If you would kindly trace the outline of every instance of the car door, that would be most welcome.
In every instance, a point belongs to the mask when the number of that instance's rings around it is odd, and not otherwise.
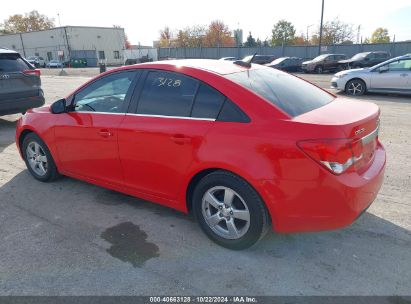
[[[139,73],[135,71],[122,71],[103,76],[74,94],[71,103],[71,111],[58,116],[54,130],[58,154],[63,170],[69,174],[94,180],[106,182],[112,184],[122,184],[123,180],[122,171],[118,153],[118,128],[125,116],[129,103],[133,86]]]
[[[331,55],[327,56],[324,60],[324,70],[329,70],[333,69],[334,61],[335,61],[334,56],[335,55]]]
[[[410,90],[411,66],[411,59],[400,59],[384,65],[377,69],[373,71],[371,79],[370,89],[375,90],[401,90]]]
[[[121,125],[119,136],[119,151],[124,174],[125,185],[135,191],[171,200],[176,198],[188,168],[193,161],[199,161],[201,157],[198,152],[205,135],[213,124],[226,98],[217,91],[198,80],[180,73],[155,70],[150,70],[145,72],[144,78],[138,88],[139,94],[134,93],[132,113],[128,113]]]

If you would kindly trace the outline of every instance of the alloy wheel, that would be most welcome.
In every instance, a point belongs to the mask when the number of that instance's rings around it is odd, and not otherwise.
[[[42,177],[46,175],[47,174],[48,166],[48,162],[46,154],[42,147],[36,142],[32,141],[27,145],[26,152],[26,157],[31,169],[38,175]]]
[[[362,95],[364,90],[363,83],[354,81],[349,84],[347,89],[350,95]]]
[[[236,192],[230,188],[222,186],[217,186],[206,191],[202,200],[202,214],[207,224],[214,233],[223,238],[232,240],[240,238],[246,234],[250,226],[250,212],[243,198]]]

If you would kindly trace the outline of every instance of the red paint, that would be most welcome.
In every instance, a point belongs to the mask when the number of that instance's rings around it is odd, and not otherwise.
[[[358,147],[355,142],[375,130],[379,114],[378,106],[370,103],[351,101],[340,98],[321,108],[293,118],[260,97],[219,75],[244,69],[233,64],[207,61],[202,62],[204,69],[189,67],[190,61],[143,64],[116,69],[161,69],[183,73],[203,81],[222,92],[242,109],[251,119],[251,123],[234,123],[214,121],[122,115],[75,113],[51,114],[48,107],[31,110],[19,120],[16,133],[17,140],[25,129],[34,131],[46,142],[56,162],[59,171],[63,174],[171,207],[187,213],[187,191],[189,183],[196,174],[206,169],[223,169],[233,172],[248,181],[262,197],[271,215],[274,230],[281,232],[313,231],[339,228],[350,224],[375,198],[382,184],[386,159],[384,148],[376,138],[373,143]],[[340,174],[335,174],[318,162],[323,156],[332,161],[345,159],[360,152],[364,153],[363,159]],[[325,139],[334,141],[323,150],[321,156],[298,144],[309,141],[324,143]],[[354,134],[360,128],[365,128],[364,134]],[[336,144],[337,140],[343,140],[344,145]],[[344,152],[335,156],[339,149]]]

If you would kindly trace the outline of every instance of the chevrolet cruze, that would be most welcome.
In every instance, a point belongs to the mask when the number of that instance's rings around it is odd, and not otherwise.
[[[33,177],[40,181],[51,181],[62,175],[68,176],[158,203],[187,213],[191,211],[207,236],[220,245],[233,249],[247,248],[263,237],[270,227],[275,231],[285,233],[334,229],[349,225],[373,202],[382,184],[386,159],[385,151],[378,138],[380,108],[371,103],[344,100],[292,75],[270,68],[241,61],[183,60],[141,64],[119,68],[100,75],[87,83],[65,98],[57,101],[52,105],[30,110],[17,123],[16,140],[20,153]]]

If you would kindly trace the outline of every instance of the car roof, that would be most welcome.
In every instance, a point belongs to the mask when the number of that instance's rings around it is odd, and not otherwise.
[[[19,52],[16,52],[16,51],[5,48],[0,47],[0,53],[9,54],[14,54]]]
[[[144,63],[135,65],[135,66],[151,68],[159,68],[167,66],[180,68],[185,67],[199,69],[209,71],[218,74],[223,75],[230,74],[246,70],[253,69],[257,69],[262,67],[261,65],[253,64],[251,68],[247,68],[234,63],[231,61],[218,60],[204,59],[184,59],[180,60],[172,60],[152,62]]]

